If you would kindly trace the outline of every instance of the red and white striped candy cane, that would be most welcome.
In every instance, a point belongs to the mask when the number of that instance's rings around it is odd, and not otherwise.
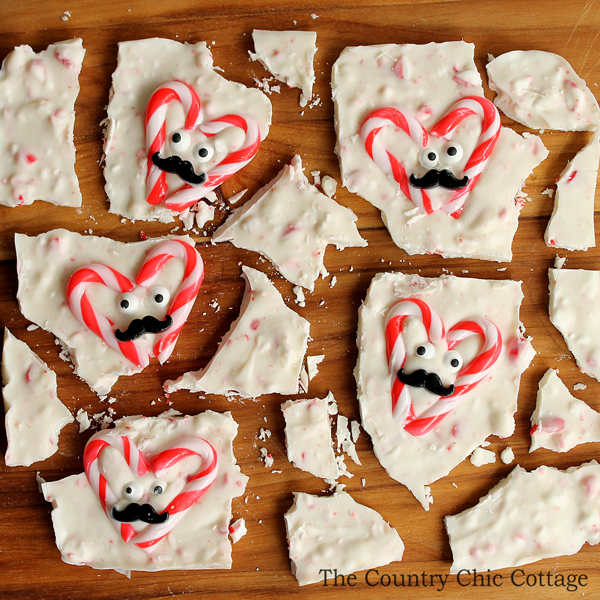
[[[445,337],[445,331],[443,323],[435,311],[424,301],[418,298],[407,298],[396,303],[387,314],[385,328],[385,334],[388,363],[392,379],[392,413],[395,418],[404,422],[408,418],[412,405],[412,400],[407,386],[398,379],[397,375],[399,370],[404,367],[407,355],[403,337],[403,326],[405,319],[412,316],[417,318],[424,324],[429,341],[433,344],[439,343]]]
[[[135,443],[128,438],[126,434],[115,435],[115,430],[107,430],[96,433],[89,441],[84,451],[84,470],[89,481],[112,524],[126,542],[132,541],[137,546],[147,552],[151,552],[155,545],[167,535],[209,488],[216,479],[218,467],[218,458],[215,448],[206,440],[192,436],[181,437],[165,449],[151,457],[148,462],[140,452]],[[120,451],[135,476],[141,476],[151,473],[156,479],[185,458],[198,457],[202,460],[197,473],[186,476],[186,482],[181,492],[174,497],[162,512],[168,512],[169,516],[165,522],[160,524],[149,524],[138,532],[130,524],[121,523],[113,518],[111,514],[112,509],[120,499],[98,466],[98,461],[101,453],[108,445]]]
[[[403,163],[384,147],[378,136],[382,129],[391,124],[407,133],[415,143],[421,147],[427,147],[429,140],[429,134],[419,121],[414,117],[396,108],[386,107],[375,110],[369,114],[363,122],[360,132],[367,152],[374,162],[389,176],[395,180],[406,197],[427,214],[434,212],[430,198],[426,191],[411,186]]]
[[[468,116],[477,115],[482,121],[482,129],[476,147],[467,161],[463,170],[463,175],[469,178],[468,184],[463,188],[455,191],[450,202],[444,206],[443,210],[449,213],[454,217],[460,216],[467,196],[476,184],[490,157],[494,147],[499,138],[501,130],[501,121],[499,113],[495,105],[484,97],[467,97],[456,102],[445,115],[431,130],[431,134],[447,141],[460,123]]]
[[[122,354],[133,363],[143,368],[149,364],[150,356],[136,345],[134,341],[122,342],[117,339],[115,333],[116,328],[113,323],[91,304],[88,295],[88,287],[92,284],[102,284],[119,294],[132,291],[135,287],[134,283],[115,269],[101,264],[90,264],[75,271],[69,279],[66,292],[67,301],[74,316],[111,347]]]
[[[202,461],[201,471],[188,477],[183,490],[171,501],[165,510],[169,513],[169,518],[164,523],[153,525],[140,532],[134,541],[138,547],[148,551],[172,530],[175,525],[183,518],[192,505],[196,503],[208,489],[216,479],[218,463],[217,453],[212,445],[206,440],[190,436],[186,436],[176,441],[167,449],[152,457],[151,462],[151,468],[157,477],[161,476],[170,468],[185,458],[196,456],[200,457]]]
[[[159,87],[152,95],[147,105],[145,119],[146,141],[148,150],[147,155],[147,203],[152,204],[158,204],[163,201],[167,193],[166,173],[153,164],[152,158],[155,153],[163,153],[166,143],[166,120],[167,110],[172,101],[177,101],[182,104],[186,116],[184,126],[185,130],[194,130],[202,120],[202,109],[200,100],[194,89],[182,82],[174,81]]]
[[[147,200],[150,204],[164,203],[169,209],[179,212],[183,211],[217,187],[232,175],[249,163],[258,151],[261,140],[258,124],[251,117],[233,114],[224,115],[202,125],[203,119],[200,100],[193,88],[181,82],[170,82],[160,87],[151,97],[147,106],[145,122],[148,153]],[[186,114],[185,129],[192,130],[197,128],[209,138],[230,127],[240,128],[246,134],[241,148],[229,154],[220,163],[209,170],[205,182],[197,185],[187,183],[169,196],[166,181],[166,174],[153,164],[152,157],[156,152],[162,153],[166,144],[166,114],[168,106],[172,101],[182,102]]]
[[[147,256],[136,278],[136,284],[149,288],[166,264],[173,258],[177,258],[183,261],[184,265],[183,280],[166,313],[171,316],[173,323],[169,329],[157,335],[153,351],[162,365],[171,355],[180,332],[186,322],[202,283],[204,275],[204,266],[201,256],[193,246],[181,240],[168,240],[157,245]]]
[[[455,389],[452,395],[440,398],[436,403],[416,418],[411,419],[404,427],[411,435],[420,436],[432,430],[458,403],[463,395],[470,391],[487,376],[490,370],[499,358],[502,348],[502,338],[500,332],[494,323],[484,318],[478,318],[461,322],[451,328],[446,336],[448,343],[448,349],[452,350],[457,344],[465,339],[476,335],[481,337],[483,341],[482,346],[475,358],[461,368],[454,383]]]
[[[441,139],[448,140],[453,132],[463,119],[472,115],[478,115],[482,121],[482,130],[475,149],[468,160],[462,174],[468,176],[469,182],[466,187],[454,191],[449,201],[440,208],[456,219],[460,216],[468,195],[477,182],[481,173],[485,167],[500,134],[501,123],[498,111],[494,104],[483,97],[466,97],[454,103],[449,110],[431,130],[431,135]],[[411,185],[404,166],[393,154],[388,151],[378,139],[378,133],[385,127],[391,124],[403,130],[422,148],[426,147],[429,141],[427,132],[416,118],[398,109],[388,107],[374,110],[363,121],[360,132],[367,152],[376,164],[387,174],[392,177],[406,197],[427,214],[433,213],[435,209],[427,190],[416,188]]]
[[[148,473],[150,469],[148,464],[138,449],[136,444],[125,435],[114,436],[114,430],[103,430],[91,437],[85,447],[83,456],[84,470],[91,486],[99,499],[102,506],[112,524],[125,541],[129,541],[136,533],[131,525],[117,521],[112,517],[111,510],[120,499],[110,487],[105,476],[100,470],[98,460],[101,453],[106,447],[113,447],[121,453],[135,476],[142,476]]]

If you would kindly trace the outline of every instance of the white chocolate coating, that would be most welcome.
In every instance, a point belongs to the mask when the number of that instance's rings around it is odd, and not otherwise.
[[[237,247],[259,252],[269,259],[285,278],[297,285],[301,285],[313,292],[316,278],[328,275],[323,263],[326,246],[333,243],[339,250],[348,247],[363,247],[368,244],[360,235],[355,224],[357,218],[354,213],[318,191],[316,187],[310,184],[304,174],[300,156],[296,155],[290,165],[286,165],[276,178],[264,187],[244,206],[234,211],[230,218],[213,235],[213,242],[230,241]]]
[[[561,174],[557,182],[557,187],[553,211],[543,238],[548,246],[573,250],[585,250],[595,246],[594,217],[594,205],[597,175],[600,158],[600,128],[594,132],[588,144],[569,162]]]
[[[450,470],[472,453],[490,434],[506,437],[513,433],[520,377],[531,361],[535,353],[530,343],[520,332],[519,309],[523,296],[519,282],[470,279],[447,276],[427,278],[399,273],[379,273],[372,281],[365,300],[360,308],[357,341],[359,356],[355,371],[363,428],[372,438],[375,454],[390,476],[408,487],[426,510],[431,502],[429,484],[448,474]],[[486,377],[474,388],[463,396],[455,408],[433,429],[424,435],[415,437],[404,429],[401,422],[392,416],[391,376],[386,355],[385,321],[388,311],[398,300],[415,295],[429,304],[439,315],[447,330],[461,321],[476,318],[487,318],[499,328],[503,342],[500,356]],[[422,402],[436,398],[424,390],[416,390]]]
[[[339,157],[343,184],[348,190],[359,195],[378,208],[394,242],[409,254],[435,253],[447,257],[467,257],[498,261],[511,261],[511,243],[517,228],[521,205],[514,200],[526,179],[548,154],[539,137],[531,136],[525,139],[510,129],[502,128],[498,141],[480,178],[468,196],[460,218],[454,218],[440,209],[427,216],[401,192],[398,187],[370,157],[359,134],[362,122],[373,110],[384,107],[398,108],[416,117],[428,131],[445,113],[455,101],[466,96],[483,96],[481,81],[473,60],[474,46],[463,42],[448,42],[443,44],[411,45],[386,45],[346,48],[333,66],[332,83],[337,136],[336,151]],[[384,132],[386,147],[398,158],[417,165],[419,148],[402,132],[387,127]],[[454,169],[458,176],[475,146],[481,127],[475,116],[465,119],[452,138],[464,147],[464,156]]]
[[[181,389],[218,394],[236,393],[244,397],[256,398],[266,393],[293,394],[298,393],[300,371],[307,348],[310,324],[286,306],[279,292],[264,273],[245,266],[241,269],[247,283],[239,317],[232,324],[229,331],[223,338],[216,353],[206,367],[198,371],[186,373],[174,381],[166,381],[164,387],[168,393]]]
[[[300,102],[301,106],[305,106],[312,98],[312,89],[315,79],[313,61],[317,49],[316,45],[317,33],[309,31],[279,31],[253,30],[252,36],[256,53],[249,52],[251,58],[258,61],[272,74],[280,81],[288,85],[302,90]]]
[[[128,437],[137,444],[144,454],[151,456],[182,436],[196,436],[207,440],[216,450],[218,457],[217,479],[167,536],[160,541],[151,553],[144,552],[132,542],[125,543],[110,521],[84,473],[53,482],[44,483],[42,488],[45,499],[53,504],[52,519],[57,545],[65,562],[76,565],[86,565],[99,569],[113,569],[123,572],[186,569],[231,568],[232,561],[229,534],[232,498],[243,495],[248,477],[242,474],[234,456],[232,443],[237,433],[237,425],[229,413],[221,414],[210,410],[193,417],[128,417],[115,422],[116,429],[126,428]],[[106,472],[107,481],[118,474]]]
[[[579,131],[594,130],[600,123],[600,110],[596,100],[586,84],[563,57],[552,53],[536,50],[508,52],[494,59],[486,65],[490,88],[497,93],[494,103],[510,118],[528,127],[535,129],[551,129],[567,131]]]
[[[23,342],[14,337],[9,330],[5,327],[2,361],[3,394],[6,417],[5,424],[8,443],[5,459],[6,466],[28,466],[51,456],[58,450],[58,437],[61,429],[67,424],[73,422],[73,416],[63,403],[58,399],[56,374]]]
[[[572,396],[553,368],[549,369],[540,381],[535,410],[531,417],[531,442],[530,453],[539,448],[545,448],[558,452],[565,452],[582,443],[600,441],[600,414],[590,407],[584,402]]]
[[[550,321],[562,334],[580,369],[588,375],[600,380],[600,271],[577,269],[549,269],[549,289],[550,293],[549,306]]]
[[[295,491],[293,505],[285,515],[285,520],[292,571],[301,586],[323,581],[322,569],[337,569],[337,573],[347,575],[355,571],[379,567],[402,559],[404,545],[396,530],[386,523],[380,514],[374,510],[358,503],[347,492],[340,492],[327,497],[319,497]]]
[[[4,60],[0,73],[0,204],[12,207],[32,204],[36,199],[62,206],[81,206],[82,200],[75,168],[75,148],[73,142],[73,130],[75,118],[74,105],[80,89],[78,80],[85,52],[80,38],[49,45],[47,49],[36,54],[31,47],[25,45],[17,47]]]
[[[15,235],[19,284],[17,295],[21,311],[25,317],[56,336],[67,349],[77,374],[99,395],[106,395],[120,376],[137,373],[143,370],[112,348],[76,318],[69,307],[66,295],[67,284],[71,275],[80,267],[94,263],[101,263],[116,269],[133,281],[148,252],[166,238],[160,238],[134,243],[120,243],[107,238],[80,235],[60,228],[31,238],[21,233]],[[100,284],[96,284],[93,304],[116,324],[125,328],[132,318],[139,315],[126,316],[120,313],[117,306],[118,294]],[[172,297],[182,281],[184,264],[178,260],[169,260],[154,284],[166,287]],[[164,318],[149,305],[146,299],[140,297],[140,311]],[[151,349],[155,335],[148,334],[137,342]],[[179,239],[193,245],[193,240],[186,236],[170,239]]]
[[[188,44],[166,39],[154,38],[119,43],[118,66],[113,74],[104,143],[106,192],[110,201],[110,212],[122,215],[133,220],[159,220],[165,222],[173,221],[174,212],[160,204],[152,206],[146,200],[147,153],[144,120],[147,104],[152,94],[159,86],[172,81],[179,81],[192,85],[201,100],[205,123],[227,114],[242,114],[253,118],[259,125],[261,140],[267,136],[271,121],[271,103],[261,91],[228,81],[213,69],[213,58],[205,43]],[[181,186],[181,180],[175,175],[168,175],[167,180],[168,186]],[[182,117],[183,111],[173,103],[172,118],[176,120]]]
[[[457,573],[462,569],[476,569],[480,572],[528,564],[545,558],[576,554],[586,541],[594,545],[600,541],[600,533],[597,526],[597,517],[600,506],[600,465],[594,461],[563,471],[543,465],[530,473],[518,466],[473,507],[455,516],[446,516],[445,521],[453,556],[453,563],[449,573]]]
[[[285,421],[285,436],[288,460],[296,467],[323,479],[334,480],[338,478],[340,474],[333,449],[331,431],[330,415],[328,411],[329,397],[321,399],[317,398],[313,399],[289,400],[281,405]]]

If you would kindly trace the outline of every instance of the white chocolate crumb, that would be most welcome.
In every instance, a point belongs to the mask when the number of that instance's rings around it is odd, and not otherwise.
[[[480,448],[476,448],[470,457],[470,462],[476,467],[480,467],[487,464],[491,464],[496,462],[496,456],[494,452]]]
[[[515,457],[512,448],[508,446],[501,452],[500,457],[503,463],[508,465],[509,464],[513,462]]]
[[[231,539],[234,544],[238,542],[247,532],[247,529],[244,518],[238,518],[234,523],[229,526],[229,532]]]

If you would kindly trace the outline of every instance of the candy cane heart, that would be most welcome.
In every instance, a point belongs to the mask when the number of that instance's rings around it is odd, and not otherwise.
[[[494,104],[485,98],[473,96],[464,98],[454,103],[443,117],[428,132],[416,118],[405,111],[391,107],[380,108],[370,113],[363,122],[359,131],[366,151],[370,157],[393,181],[407,198],[428,215],[440,210],[449,213],[454,219],[459,217],[469,194],[473,189],[486,166],[500,134],[501,124],[499,113]],[[453,133],[464,119],[473,115],[481,119],[482,129],[475,148],[467,160],[461,177],[456,176],[450,168],[462,158],[462,148],[457,144],[449,144],[444,157],[428,145],[431,137],[450,142]],[[419,162],[428,172],[419,178],[414,171],[409,174],[403,161],[386,148],[380,134],[383,129],[390,126],[403,131],[413,140],[419,151]],[[430,191],[438,186],[451,192],[444,201],[435,202]]]
[[[477,318],[460,322],[445,333],[443,323],[435,311],[425,302],[417,298],[408,298],[397,303],[388,312],[385,331],[388,362],[392,379],[392,414],[403,426],[406,431],[415,436],[424,435],[436,427],[446,415],[454,409],[463,395],[469,392],[486,377],[498,359],[502,349],[502,336],[494,323],[484,318]],[[448,387],[443,386],[439,373],[422,369],[406,372],[407,353],[403,335],[404,320],[412,316],[420,320],[425,328],[429,342],[438,345],[445,341],[448,348],[442,363],[444,379],[450,379],[455,372],[454,382]],[[420,414],[416,415],[410,390],[415,387],[422,387],[434,395],[438,395],[438,400]],[[473,359],[464,365],[455,349],[463,340],[478,335],[482,341],[478,351]],[[421,345],[416,347],[416,353],[428,358],[426,352],[434,353],[435,349]],[[444,391],[435,391],[439,388]]]
[[[173,81],[160,86],[152,95],[147,105],[145,121],[147,156],[147,177],[146,182],[147,202],[152,205],[163,204],[172,211],[180,212],[191,206],[249,163],[258,151],[261,140],[258,124],[251,117],[239,114],[227,114],[208,122],[204,121],[201,102],[195,90],[185,82]],[[215,149],[208,140],[228,128],[239,128],[244,134],[242,145],[228,154],[216,165],[212,159]],[[168,107],[173,102],[179,103],[183,108],[185,115],[183,130],[167,131],[166,125]],[[166,173],[175,173],[184,184],[169,194]],[[189,142],[195,130],[201,132],[206,143],[195,145]]]
[[[154,455],[144,456],[126,433],[116,434],[115,430],[104,430],[92,436],[85,447],[83,459],[85,473],[109,520],[125,542],[131,542],[148,553],[183,519],[191,507],[196,504],[215,481],[218,471],[218,458],[215,448],[206,440],[192,436],[182,436]],[[117,470],[123,461],[130,467],[130,478],[122,489],[113,489],[114,482],[118,481]],[[119,461],[102,464],[102,454],[109,447],[115,449],[120,455]],[[180,461],[191,459],[200,459],[200,464],[192,469],[187,465],[179,465]],[[170,470],[169,484],[160,479],[168,477]]]
[[[152,357],[156,356],[161,364],[170,357],[178,337],[190,313],[204,277],[203,259],[193,246],[182,240],[172,239],[158,244],[147,255],[138,273],[135,283],[116,269],[102,264],[95,263],[79,268],[71,275],[66,290],[67,302],[74,316],[107,344],[137,366],[143,368],[148,365]],[[152,285],[167,264],[172,259],[182,260],[184,267],[183,278],[168,306],[163,320],[153,316],[140,314],[137,305],[141,296],[153,296],[153,302],[159,309],[168,302],[168,290],[161,288],[153,294]],[[119,329],[116,324],[104,314],[101,307],[95,306],[91,299],[90,288],[91,284],[100,284],[114,291],[119,297],[120,310],[133,318],[124,330]],[[146,334],[156,335],[151,352],[143,342]]]

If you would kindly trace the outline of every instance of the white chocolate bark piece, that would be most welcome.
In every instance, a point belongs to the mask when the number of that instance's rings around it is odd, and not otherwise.
[[[248,477],[242,474],[233,453],[233,440],[237,434],[237,424],[228,413],[223,414],[207,411],[196,416],[175,417],[128,417],[117,421],[114,429],[109,430],[114,437],[124,434],[132,445],[137,447],[147,461],[167,448],[188,443],[190,436],[208,441],[216,452],[217,460],[216,477],[200,498],[189,509],[165,537],[149,550],[140,548],[133,540],[125,542],[109,518],[85,473],[74,475],[58,481],[44,483],[42,487],[45,499],[53,504],[52,519],[57,545],[65,562],[76,565],[86,565],[99,569],[114,569],[121,572],[185,569],[231,568],[232,562],[229,532],[232,499],[243,495]],[[190,456],[187,463],[178,461],[172,470],[156,479],[153,472],[138,477],[114,447],[101,450],[97,460],[108,485],[119,500],[119,511],[126,502],[125,492],[128,485],[146,488],[148,481],[161,480],[166,497],[180,491],[186,477],[199,468],[197,458]],[[150,495],[150,502],[158,502]],[[131,524],[139,527],[139,521]],[[174,519],[180,515],[169,515]]]
[[[176,80],[192,86],[200,100],[202,108],[202,126],[224,115],[238,115],[251,118],[258,125],[261,140],[267,136],[271,121],[271,103],[262,92],[227,80],[214,70],[212,56],[205,43],[187,44],[167,39],[153,38],[119,43],[118,64],[112,78],[112,87],[109,101],[104,144],[106,192],[110,201],[110,212],[122,215],[133,220],[158,220],[169,223],[177,212],[165,207],[164,202],[152,205],[147,202],[146,178],[147,174],[147,149],[144,117],[149,100],[157,87]],[[184,112],[179,102],[171,102],[166,115],[167,135],[183,126]],[[243,143],[240,130],[229,126],[220,136],[223,151],[231,151]],[[183,182],[176,174],[165,176],[169,195],[181,188]],[[193,141],[189,149],[202,137],[196,129],[189,133]],[[197,174],[202,165],[195,165]],[[214,160],[220,155],[216,148]]]
[[[360,235],[355,224],[357,218],[354,213],[318,191],[316,187],[309,183],[304,173],[300,156],[296,155],[290,165],[286,165],[276,178],[264,187],[244,206],[234,211],[230,218],[213,235],[213,242],[230,241],[237,247],[259,252],[269,259],[285,278],[312,291],[317,278],[328,274],[324,266],[324,256],[327,244],[334,244],[339,250],[348,247],[363,247],[368,244]]]
[[[392,108],[416,118],[428,132],[460,98],[484,96],[481,81],[473,60],[474,46],[463,42],[420,45],[386,45],[346,48],[334,64],[332,82],[337,137],[336,152],[339,156],[343,185],[378,208],[394,242],[409,254],[440,254],[445,257],[466,257],[508,262],[512,256],[511,247],[522,203],[515,200],[526,178],[548,153],[538,136],[523,138],[510,129],[500,128],[499,138],[479,178],[467,196],[460,216],[455,218],[443,210],[435,210],[428,215],[404,194],[397,183],[371,158],[360,134],[363,122],[375,109]],[[418,158],[422,148],[399,128],[385,125],[377,135],[382,150],[376,155],[385,157],[388,151],[401,163],[405,163],[407,175],[414,170],[422,177]],[[458,142],[463,147],[463,156],[452,168],[458,178],[476,146],[482,129],[477,117],[471,116],[463,120],[452,136],[452,142]],[[431,134],[428,141],[440,153],[445,143]],[[434,192],[444,201],[449,200],[454,192],[440,188]]]
[[[514,51],[503,54],[486,64],[490,88],[497,93],[494,103],[510,118],[528,127],[535,129],[551,129],[567,131],[585,131],[594,130],[600,123],[600,109],[594,96],[585,83],[563,57],[552,53],[536,50]]]
[[[550,293],[549,306],[550,321],[559,330],[582,372],[600,380],[600,271],[577,269],[549,269],[549,289]]]
[[[545,558],[575,554],[587,542],[595,546],[600,540],[596,516],[600,507],[600,465],[594,461],[563,471],[543,465],[530,473],[518,466],[473,507],[457,515],[445,517],[445,523],[453,556],[450,573],[454,574],[463,569],[476,569],[480,572],[528,564]]]
[[[346,492],[339,492],[327,497],[320,497],[295,491],[293,505],[285,515],[285,520],[292,572],[301,586],[323,581],[325,576],[333,579],[334,573],[348,575],[355,571],[379,567],[402,559],[404,545],[396,530],[387,523],[377,511],[358,503]]]
[[[60,228],[31,238],[21,233],[15,236],[19,285],[17,296],[21,311],[25,317],[56,336],[73,363],[75,372],[99,395],[106,395],[120,376],[142,372],[145,363],[136,364],[125,354],[107,343],[108,336],[101,337],[77,318],[69,305],[67,289],[71,276],[80,268],[101,264],[104,268],[112,269],[134,284],[147,255],[161,243],[169,239],[194,247],[194,241],[188,237],[159,238],[135,243],[120,243],[107,238],[80,235]],[[154,304],[148,292],[159,286],[164,289],[164,298],[174,299],[185,284],[183,260],[168,260],[150,285],[135,285],[131,292],[135,297],[136,310],[133,302],[125,314],[118,304],[124,295],[110,287],[115,280],[104,271],[106,284],[90,282],[89,293],[94,313],[98,319],[106,318],[115,326],[126,332],[132,319],[149,315],[165,320],[165,308]],[[148,359],[155,354],[157,335],[148,333],[133,342],[140,356]],[[75,300],[75,306],[82,306],[83,299],[79,303]],[[158,354],[159,360],[164,362],[164,357]]]
[[[310,324],[286,306],[279,292],[264,274],[245,265],[242,269],[246,287],[239,316],[222,340],[216,353],[206,367],[198,371],[186,373],[176,380],[165,382],[164,387],[168,393],[181,389],[218,394],[236,393],[243,397],[256,398],[267,393],[298,394],[300,372],[307,348]]]
[[[4,60],[0,74],[0,204],[12,207],[32,204],[36,200],[43,200],[56,205],[73,207],[81,206],[82,200],[75,169],[75,148],[73,142],[73,130],[75,118],[74,105],[80,89],[78,80],[85,52],[80,38],[49,45],[46,50],[36,53],[27,45],[17,47]]]
[[[519,309],[523,296],[520,282],[485,280],[452,277],[427,278],[399,273],[382,273],[375,276],[360,310],[357,340],[359,355],[355,373],[363,428],[372,438],[375,454],[390,476],[408,487],[426,510],[432,501],[429,484],[446,475],[490,435],[506,437],[513,433],[520,377],[536,353],[520,330]],[[392,382],[399,381],[389,365],[386,347],[386,317],[391,309],[407,299],[415,299],[426,303],[433,317],[437,314],[446,332],[466,333],[461,324],[485,319],[489,330],[496,326],[503,342],[498,350],[498,340],[492,347],[479,335],[471,336],[454,346],[465,369],[494,346],[499,352],[496,360],[474,387],[455,397],[456,405],[447,413],[443,410],[446,400],[426,389],[405,385],[396,406],[403,407],[406,396],[412,404],[405,406],[405,412],[393,411]],[[447,365],[449,337],[443,336],[429,348],[425,324],[416,314],[404,320],[401,339],[404,343],[406,358],[403,368],[410,374],[420,369],[439,375],[444,386],[457,384],[455,390],[462,388],[463,370],[453,373]],[[443,418],[428,431],[415,431],[410,428],[427,422],[427,417],[437,412]],[[419,357],[417,349],[424,344],[428,354]],[[412,300],[407,304],[416,306]]]
[[[5,423],[8,444],[4,462],[8,466],[28,466],[51,456],[58,450],[58,439],[60,431],[64,426],[74,420],[70,412],[57,396],[57,375],[32,351],[26,343],[18,340],[5,328],[2,362],[3,396],[6,416]]]
[[[584,402],[572,396],[554,369],[549,369],[539,383],[536,408],[531,417],[531,441],[530,453],[539,448],[544,448],[559,452],[565,452],[582,443],[600,441],[600,414],[590,407]]]
[[[600,158],[600,128],[594,132],[590,141],[567,165],[558,179],[554,207],[545,233],[544,240],[548,246],[573,250],[585,250],[595,246],[594,217],[594,206],[596,183]]]
[[[285,436],[288,459],[296,467],[323,479],[336,480],[340,474],[333,449],[330,418],[328,408],[330,394],[327,398],[317,399],[288,400],[281,405],[285,421]]]
[[[280,81],[292,87],[301,89],[300,105],[305,106],[312,98],[312,89],[315,79],[313,61],[317,49],[316,45],[317,33],[309,31],[279,31],[253,30],[252,36],[256,53],[249,52],[251,58],[258,61],[273,75]]]

